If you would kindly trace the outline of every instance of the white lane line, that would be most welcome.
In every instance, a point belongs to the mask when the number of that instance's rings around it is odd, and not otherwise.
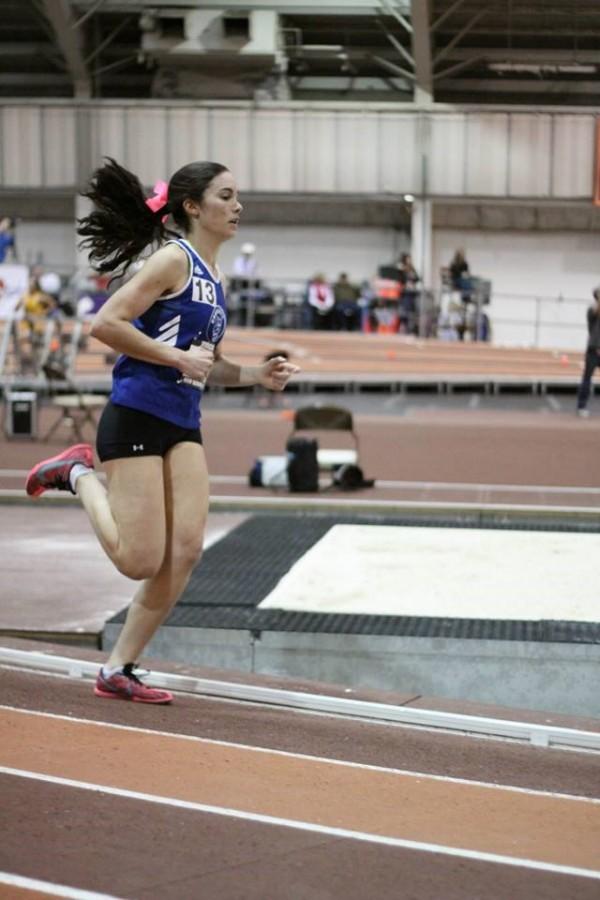
[[[7,872],[0,871],[0,884],[4,884],[9,886],[45,894],[57,897],[68,898],[72,900],[120,900],[115,895],[111,895],[84,890],[63,885],[22,876]]]
[[[105,786],[0,766],[0,774],[4,774],[48,782],[66,787],[76,788],[136,800],[254,822],[321,834],[410,850],[433,853],[484,862],[493,863],[600,880],[600,870],[596,870],[566,866],[528,859],[524,859],[448,846],[385,836],[284,818],[198,803]]]
[[[422,780],[437,781],[515,793],[594,804],[600,804],[600,799],[530,788],[512,786],[454,777],[374,765],[286,751],[172,732],[123,725],[95,720],[90,720],[58,714],[22,709],[0,705],[0,711],[4,710],[28,716],[36,716],[89,726],[93,726],[174,739],[238,750],[267,754],[310,762],[323,763],[341,767],[390,774]]]

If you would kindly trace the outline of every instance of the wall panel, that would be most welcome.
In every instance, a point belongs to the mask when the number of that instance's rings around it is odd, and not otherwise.
[[[553,195],[557,197],[592,197],[593,191],[594,144],[595,132],[595,117],[591,115],[567,115],[554,118],[554,143],[552,163],[552,179]]]
[[[121,164],[125,164],[125,133],[126,109],[119,107],[108,106],[99,108],[92,111],[90,117],[91,145],[91,169],[101,165],[104,157],[111,157]]]
[[[427,157],[427,192],[434,197],[590,198],[592,181],[594,116],[588,112],[540,113],[529,111],[412,111],[404,106],[395,111],[390,105],[360,107],[281,105],[271,107],[101,102],[82,105],[54,102],[0,104],[0,185],[25,188],[48,187],[75,188],[79,175],[98,166],[106,155],[113,157],[136,173],[147,186],[170,175],[178,168],[193,160],[210,159],[224,163],[234,172],[241,190],[267,192],[338,192],[358,194],[423,193],[423,159]],[[85,140],[78,148],[77,141],[87,122],[90,130],[89,157]]]
[[[49,107],[43,109],[42,123],[43,151],[43,176],[45,185],[51,187],[62,187],[71,185],[77,182],[76,165],[76,131],[75,126],[76,112],[73,108],[65,107]]]
[[[466,180],[466,194],[478,196],[502,196],[506,193],[508,164],[508,115],[497,113],[495,114],[473,114],[468,116],[467,121],[465,156]]]
[[[167,131],[166,162],[165,172],[162,177],[166,180],[176,171],[183,166],[195,161],[209,160],[209,145],[210,141],[209,128],[209,113],[206,109],[174,107],[168,110],[166,123]]]
[[[35,187],[43,185],[42,171],[42,124],[41,107],[26,106],[22,107],[9,106],[4,108],[2,119],[2,160],[3,182],[10,187]]]
[[[254,115],[253,146],[252,160],[253,164],[253,189],[257,191],[273,191],[292,192],[294,188],[294,133],[293,114],[287,110],[257,110]]]
[[[429,193],[436,195],[459,195],[465,192],[465,168],[464,161],[465,149],[466,119],[464,115],[451,115],[441,114],[429,116],[429,120],[431,132],[431,150],[429,156],[429,170],[428,175]]]
[[[295,149],[299,162],[299,177],[296,189],[304,191],[332,191],[336,182],[336,157],[335,118],[331,112],[317,112],[307,111],[297,119],[296,143]]]
[[[128,108],[125,120],[125,166],[137,175],[142,183],[150,186],[160,179],[165,179],[167,175],[167,107],[163,108]]]
[[[547,114],[512,114],[510,119],[509,195],[514,196],[525,196],[548,197],[550,192],[551,116]]]
[[[236,180],[238,187],[242,190],[252,190],[252,163],[251,114],[249,110],[222,110],[216,109],[210,111],[210,144],[208,150],[210,160],[221,163],[231,170]]]
[[[345,193],[366,192],[375,193],[378,189],[378,140],[377,117],[374,113],[354,114],[339,113],[336,117],[336,175],[335,188]]]
[[[381,113],[379,117],[379,182],[378,189],[382,192],[415,193],[420,190],[421,180],[421,165],[417,142],[417,134],[420,124],[418,116]]]

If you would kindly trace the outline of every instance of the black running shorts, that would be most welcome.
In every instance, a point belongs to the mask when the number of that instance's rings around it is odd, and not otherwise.
[[[199,429],[186,429],[147,413],[113,403],[109,400],[101,416],[97,432],[96,446],[98,457],[102,462],[120,458],[144,456],[164,456],[176,444],[182,442],[190,442],[202,444],[202,437]]]

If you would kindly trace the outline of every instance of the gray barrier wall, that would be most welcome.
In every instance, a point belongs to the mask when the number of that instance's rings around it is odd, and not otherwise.
[[[257,192],[341,192],[358,194],[427,193],[431,196],[550,199],[592,199],[595,117],[594,112],[455,109],[435,107],[426,110],[403,104],[374,104],[294,103],[282,104],[221,103],[91,102],[83,105],[68,101],[29,102],[5,101],[0,104],[0,188],[62,188],[78,186],[105,154],[119,159],[149,185],[193,159],[216,159],[231,167],[242,190]]]

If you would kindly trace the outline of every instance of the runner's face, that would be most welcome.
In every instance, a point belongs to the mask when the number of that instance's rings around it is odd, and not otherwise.
[[[239,200],[235,181],[230,171],[225,171],[216,176],[209,184],[198,207],[199,217],[198,222],[201,228],[210,232],[222,240],[227,240],[236,234],[239,222],[240,215],[243,208]]]

